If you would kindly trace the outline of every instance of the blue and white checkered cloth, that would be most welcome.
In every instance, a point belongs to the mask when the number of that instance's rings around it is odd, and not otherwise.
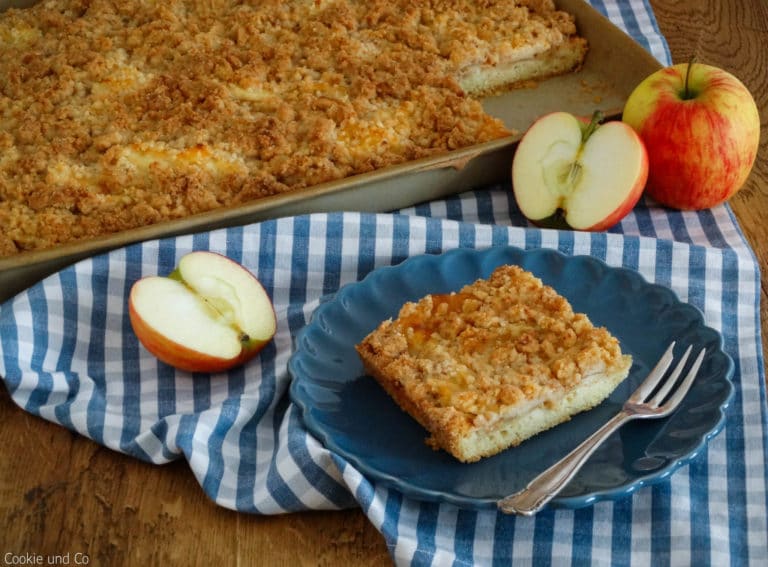
[[[559,564],[631,565],[760,565],[768,559],[768,423],[759,313],[760,281],[758,265],[727,205],[696,213],[669,212],[644,201],[609,233],[564,232],[531,228],[519,214],[508,186],[502,184],[390,214],[334,213],[290,217],[246,226],[134,245],[81,262],[50,277],[0,306],[0,375],[16,403],[29,412],[66,427],[111,448],[157,464],[184,457],[207,495],[221,506],[249,513],[265,514],[359,506],[385,538],[395,563],[420,565]],[[623,498],[576,510],[553,508],[530,518],[414,501],[371,481],[308,434],[287,394],[290,379],[286,366],[296,336],[322,298],[380,266],[396,263],[411,255],[463,247],[485,248],[500,241],[524,248],[551,247],[570,254],[592,254],[611,265],[635,268],[649,281],[661,283],[704,312],[706,324],[722,332],[725,349],[735,361],[735,396],[728,410],[726,426],[701,454],[666,480]],[[222,252],[252,269],[275,301],[279,333],[253,363],[213,379],[177,372],[161,364],[137,343],[128,319],[126,303],[131,284],[145,274],[168,274],[182,255],[196,248]],[[664,64],[670,56],[647,3],[592,0],[593,4],[650,50]]]

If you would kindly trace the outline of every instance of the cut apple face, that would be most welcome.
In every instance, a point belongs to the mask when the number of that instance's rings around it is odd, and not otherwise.
[[[517,147],[512,163],[512,184],[516,201],[523,215],[536,225],[592,231],[604,230],[614,225],[632,210],[642,194],[648,175],[648,157],[644,144],[634,130],[621,122],[608,122],[601,125],[597,114],[588,122],[566,112],[555,112],[538,119],[526,132]]]
[[[216,372],[226,370],[250,360],[272,339],[276,331],[276,319],[272,302],[261,284],[254,275],[241,265],[220,254],[198,250],[182,257],[177,268],[167,277],[149,276],[141,279],[133,285],[129,298],[129,314],[131,323],[138,340],[157,358],[177,368],[193,372]]]

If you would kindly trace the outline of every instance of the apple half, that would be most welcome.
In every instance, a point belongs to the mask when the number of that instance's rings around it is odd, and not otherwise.
[[[130,322],[138,339],[148,351],[164,362],[179,369],[194,372],[220,372],[244,363],[254,357],[273,337],[276,331],[276,317],[272,303],[264,288],[255,276],[242,265],[222,255],[206,251],[194,251],[182,257],[177,268],[167,277],[149,276],[142,278],[133,284],[128,301]]]
[[[579,118],[567,112],[553,112],[540,118],[530,126],[519,143],[512,163],[512,183],[515,199],[524,216],[538,226],[593,231],[605,230],[616,224],[633,209],[642,194],[648,177],[648,155],[643,142],[632,128],[619,121],[610,121],[600,125],[601,114],[596,112],[591,121]]]

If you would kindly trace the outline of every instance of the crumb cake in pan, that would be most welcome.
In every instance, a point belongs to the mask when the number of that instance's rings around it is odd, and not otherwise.
[[[484,112],[478,97],[529,79],[564,73],[581,65],[587,49],[571,15],[555,9],[552,0],[371,0],[230,1],[226,0],[44,0],[27,9],[7,9],[0,19],[0,257],[42,249],[244,203],[507,136],[505,125]]]
[[[567,300],[530,273],[517,266],[501,266],[486,280],[478,280],[456,293],[426,296],[417,302],[404,304],[397,319],[385,321],[356,346],[367,373],[374,377],[401,408],[419,422],[429,433],[428,444],[445,450],[464,463],[496,454],[599,404],[626,378],[632,363],[631,357],[622,353],[618,340],[604,328],[594,326],[585,314],[575,313]]]

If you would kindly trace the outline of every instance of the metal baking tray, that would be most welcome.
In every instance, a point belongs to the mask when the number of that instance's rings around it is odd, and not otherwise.
[[[557,5],[575,15],[579,32],[588,39],[591,48],[581,71],[542,81],[531,87],[516,90],[483,100],[484,106],[489,113],[500,118],[516,133],[505,138],[343,179],[280,195],[265,198],[237,207],[220,209],[181,219],[130,230],[99,238],[72,243],[45,250],[28,252],[0,259],[0,301],[4,301],[46,276],[80,259],[139,241],[250,223],[266,219],[305,213],[338,210],[384,212],[409,206],[493,183],[509,181],[513,149],[527,127],[539,116],[558,109],[589,117],[597,108],[610,117],[618,117],[629,94],[640,81],[660,67],[660,63],[630,37],[582,0],[558,0]],[[35,3],[29,0],[0,0],[0,11],[12,7],[24,7]]]

